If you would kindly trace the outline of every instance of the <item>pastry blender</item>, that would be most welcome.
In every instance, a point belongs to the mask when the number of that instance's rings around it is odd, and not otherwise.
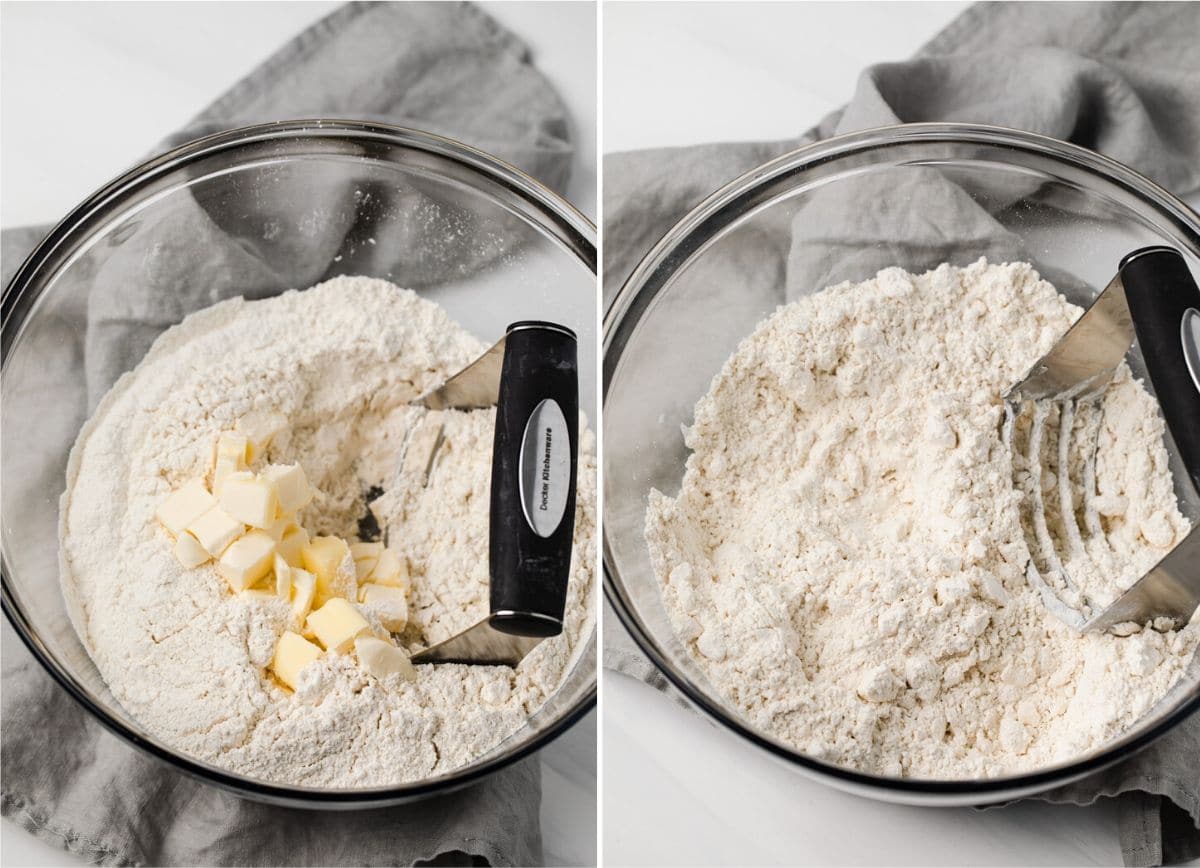
[[[1102,564],[1107,547],[1097,500],[1095,470],[1104,392],[1135,339],[1139,342],[1145,365],[1188,482],[1200,493],[1200,292],[1182,256],[1170,247],[1149,247],[1132,252],[1121,261],[1118,274],[1062,338],[1005,396],[1004,439],[1014,451],[1014,467],[1027,469],[1025,525],[1033,556],[1026,573],[1052,615],[1081,630],[1104,630],[1125,622],[1145,623],[1165,619],[1177,627],[1187,622],[1200,604],[1200,526],[1196,525],[1162,559],[1107,607],[1094,606],[1073,579],[1064,562],[1082,555]]]
[[[541,640],[561,633],[574,534],[578,430],[577,339],[572,331],[554,323],[526,321],[510,324],[504,337],[482,356],[417,402],[432,411],[497,407],[493,448],[489,521],[489,615],[462,632],[411,656],[414,664],[446,662],[516,666]],[[416,449],[420,484],[426,484],[443,439],[440,423],[416,432],[406,446],[404,460]]]

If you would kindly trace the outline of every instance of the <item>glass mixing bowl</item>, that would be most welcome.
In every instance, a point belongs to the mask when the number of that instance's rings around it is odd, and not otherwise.
[[[1109,283],[1123,255],[1143,245],[1166,244],[1181,250],[1194,272],[1200,271],[1200,217],[1177,199],[1129,168],[1084,149],[1032,134],[991,127],[949,124],[919,124],[876,129],[824,141],[783,156],[733,181],[690,212],[642,260],[611,304],[604,321],[604,559],[606,596],[641,649],[690,701],[717,722],[800,771],[841,788],[876,798],[922,804],[976,804],[1011,799],[1075,780],[1138,750],[1200,706],[1200,665],[1129,732],[1092,754],[1029,774],[967,782],[906,779],[859,773],[811,758],[752,726],[725,702],[685,650],[667,619],[642,532],[649,489],[678,494],[687,455],[680,426],[690,424],[694,405],[739,342],[781,303],[844,280],[860,281],[893,264],[918,274],[945,261],[964,266],[986,253],[991,260],[1025,258],[1076,304],[1085,304]],[[1177,488],[1189,519],[1200,518],[1200,497],[1183,472],[1175,472]],[[1145,373],[1136,349],[1127,357],[1136,374]],[[860,234],[849,238],[839,232],[839,225],[857,225]],[[868,213],[871,219],[844,220],[855,211]]]
[[[596,419],[596,229],[565,201],[529,177],[482,152],[440,137],[386,125],[330,120],[282,122],[226,132],[183,145],[126,173],[90,197],[55,228],[21,266],[3,296],[3,610],[44,668],[111,732],[183,771],[251,798],[303,807],[368,807],[399,803],[466,785],[543,747],[595,704],[595,632],[585,643],[559,691],[514,735],[464,768],[418,782],[372,789],[321,789],[278,785],[231,773],[182,755],[145,730],[117,704],[71,626],[59,588],[57,524],[67,458],[78,431],[107,386],[84,361],[119,357],[101,318],[88,321],[100,292],[107,308],[120,312],[124,287],[156,287],[145,331],[116,331],[135,344],[134,363],[157,333],[184,317],[170,283],[190,277],[176,272],[164,281],[163,256],[187,255],[174,245],[202,244],[204,256],[195,266],[202,282],[206,262],[252,261],[258,265],[224,295],[269,296],[342,274],[387,278],[445,306],[450,315],[486,343],[496,341],[513,320],[540,319],[564,323],[579,336],[580,408]],[[118,265],[122,282],[104,281]]]

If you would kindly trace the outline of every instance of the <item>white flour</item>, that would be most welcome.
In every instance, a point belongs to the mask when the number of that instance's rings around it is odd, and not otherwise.
[[[1023,576],[1030,554],[1022,531],[1009,451],[1000,441],[1001,395],[1080,313],[1025,264],[989,265],[982,260],[962,270],[945,265],[918,278],[893,268],[860,285],[841,284],[781,309],[741,343],[698,404],[685,442],[692,451],[677,499],[651,492],[645,533],[673,625],[716,689],[750,722],[816,758],[879,774],[940,778],[995,776],[1069,760],[1108,741],[1145,714],[1181,676],[1200,641],[1200,620],[1173,634],[1144,630],[1131,636],[1081,635],[1049,616]],[[1125,371],[1108,394],[1098,464],[1099,508],[1108,533],[1114,572],[1093,590],[1102,598],[1162,555],[1188,526],[1174,504],[1162,441],[1163,425],[1152,399]]]
[[[287,619],[287,603],[235,596],[210,563],[192,570],[182,569],[153,513],[168,492],[208,470],[216,437],[251,411],[279,411],[289,419],[290,430],[273,441],[264,462],[301,463],[319,495],[300,515],[308,531],[354,538],[368,487],[391,482],[397,450],[416,414],[405,404],[473,360],[484,348],[435,305],[383,281],[340,277],[312,289],[258,302],[227,301],[193,315],[161,337],[137,369],[119,380],[81,433],[70,460],[61,516],[63,588],[78,632],[118,701],[154,735],[192,756],[258,778],[311,786],[367,787],[420,779],[465,765],[515,733],[560,685],[593,627],[592,573],[595,551],[595,466],[592,435],[581,427],[574,557],[563,634],[540,644],[518,667],[418,666],[415,684],[391,676],[383,683],[368,677],[352,656],[328,654],[306,670],[296,694],[287,693],[263,672]],[[411,651],[447,637],[487,614],[487,519],[493,411],[447,412],[446,440],[426,491],[401,500],[387,516],[390,546],[406,555],[413,572],[410,624],[402,638]]]

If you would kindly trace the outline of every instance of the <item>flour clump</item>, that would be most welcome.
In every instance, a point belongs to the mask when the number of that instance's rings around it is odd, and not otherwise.
[[[366,650],[322,654],[299,671],[292,691],[273,678],[268,668],[284,630],[297,629],[286,602],[267,593],[234,593],[211,561],[187,568],[154,514],[171,494],[208,472],[223,433],[269,430],[269,442],[252,469],[285,475],[293,464],[303,468],[316,494],[297,514],[307,533],[356,540],[367,516],[376,521],[403,562],[407,623],[396,640],[411,653],[463,630],[488,613],[488,509],[494,410],[446,411],[444,440],[425,487],[401,486],[400,448],[423,417],[410,402],[465,366],[486,348],[432,303],[381,280],[341,276],[311,289],[261,301],[228,300],[194,314],[162,335],[138,367],[118,381],[81,432],[72,453],[60,514],[62,585],[74,626],[118,702],[152,734],[183,753],[239,773],[280,783],[327,787],[383,786],[439,775],[471,762],[521,730],[528,718],[558,689],[581,653],[594,624],[592,566],[595,554],[595,462],[592,436],[581,422],[573,557],[562,634],[542,642],[517,666],[418,665],[414,681],[379,665],[371,675],[360,662]],[[391,607],[359,605],[377,634]]]
[[[741,343],[696,406],[694,424],[684,432],[690,454],[678,496],[651,491],[645,534],[666,607],[681,640],[731,707],[755,725],[816,758],[877,774],[931,778],[978,778],[1020,772],[1076,758],[1114,738],[1148,712],[1184,674],[1200,640],[1200,622],[1167,634],[1144,628],[1131,635],[1081,634],[1050,616],[1024,576],[1031,554],[1024,533],[1011,453],[1001,439],[1002,396],[1081,314],[1028,264],[979,262],[962,269],[945,264],[921,276],[891,268],[860,284],[842,283],[779,309]],[[1163,440],[1164,426],[1153,399],[1123,365],[1103,401],[1095,495],[1108,540],[1109,571],[1092,579],[1097,597],[1112,597],[1170,549],[1189,528],[1174,499]]]

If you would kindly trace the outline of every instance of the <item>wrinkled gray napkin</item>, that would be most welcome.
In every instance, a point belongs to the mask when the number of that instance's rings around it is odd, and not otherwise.
[[[408,865],[425,860],[506,865],[540,864],[540,761],[529,759],[457,793],[403,807],[365,812],[313,812],[275,808],[242,800],[173,772],[104,732],[44,673],[5,622],[3,629],[2,813],[44,840],[101,864],[348,865]],[[444,134],[490,151],[556,188],[565,187],[573,154],[565,108],[518,39],[473,5],[456,3],[348,4],[304,31],[159,147],[157,151],[210,132],[266,121],[319,116],[386,121]],[[236,209],[222,204],[223,223],[195,200],[166,223],[145,228],[87,277],[87,304],[62,326],[47,358],[46,407],[93,407],[119,374],[135,365],[158,334],[187,313],[226,297],[278,290],[282,273],[300,287],[321,279],[355,231],[355,209],[324,222],[298,245],[286,231],[274,243],[229,222]],[[392,268],[415,284],[430,285],[483,263],[404,263],[365,261],[363,267],[377,274]],[[4,231],[2,260],[5,284],[47,227]],[[412,209],[415,219],[398,221],[399,232],[434,231],[413,193],[391,208]],[[63,479],[29,479],[6,465],[5,484],[58,491]],[[335,203],[354,193],[336,179],[307,178]],[[76,366],[82,354],[87,383],[63,382],[58,361]],[[382,239],[358,255],[380,257],[405,246]],[[62,420],[77,431],[80,418]]]
[[[604,178],[604,290],[609,303],[641,256],[687,211],[729,180],[778,155],[832,135],[899,122],[944,121],[987,123],[1029,130],[1079,144],[1124,162],[1177,193],[1186,195],[1200,188],[1200,4],[986,3],[971,7],[907,62],[878,64],[863,71],[851,102],[799,138],[773,142],[717,144],[606,155]],[[804,207],[822,214],[822,220],[785,217],[739,245],[737,261],[728,263],[731,281],[708,281],[754,295],[753,307],[763,310],[840,279],[860,279],[881,267],[986,256],[994,260],[1024,258],[1023,246],[946,177],[932,169],[917,181],[905,175],[914,223],[903,232],[904,244],[875,224],[870,207],[849,213],[817,192]],[[1120,838],[1126,865],[1156,865],[1200,856],[1200,715],[1195,715],[1137,757],[1087,781],[1042,795],[1044,800],[1087,804],[1102,796],[1117,796],[1121,807]],[[688,705],[635,646],[608,607],[604,627],[604,666],[642,680]],[[839,202],[849,182],[861,186],[853,201],[870,202],[878,179],[869,177],[839,184]]]

